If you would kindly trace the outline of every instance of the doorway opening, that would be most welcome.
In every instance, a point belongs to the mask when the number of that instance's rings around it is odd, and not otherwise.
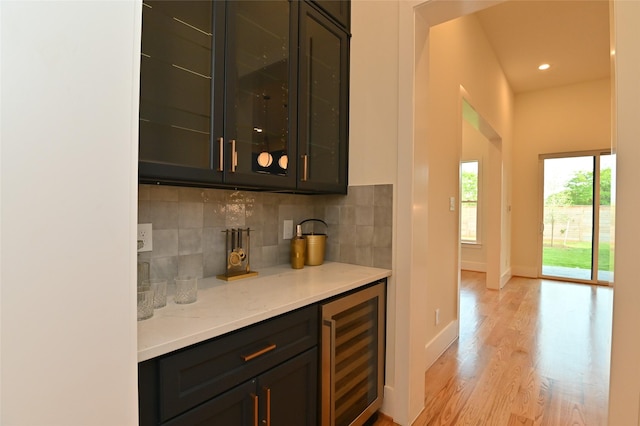
[[[461,100],[461,142],[459,208],[460,265],[461,269],[487,272],[486,284],[489,289],[501,289],[508,279],[501,272],[501,249],[505,236],[502,228],[503,216],[503,175],[502,138],[486,119],[469,101],[470,95],[464,88],[460,86]]]
[[[608,284],[613,282],[614,253],[615,247],[614,235],[615,199],[615,156],[608,151],[569,154],[541,155],[540,160],[542,171],[541,229],[539,242],[540,264],[539,276],[543,277],[590,283]]]

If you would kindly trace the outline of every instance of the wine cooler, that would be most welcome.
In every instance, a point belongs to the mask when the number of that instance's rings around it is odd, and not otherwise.
[[[385,301],[386,279],[371,286],[322,305],[321,420],[322,426],[336,426],[361,425],[373,415],[382,405],[384,373]]]

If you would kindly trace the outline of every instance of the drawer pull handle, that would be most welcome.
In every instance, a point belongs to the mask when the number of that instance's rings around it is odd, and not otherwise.
[[[271,351],[275,349],[276,349],[276,344],[272,344],[251,354],[247,355],[241,355],[241,356],[245,362],[247,362],[253,359]]]

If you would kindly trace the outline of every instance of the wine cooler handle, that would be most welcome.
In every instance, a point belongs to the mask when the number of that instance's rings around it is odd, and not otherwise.
[[[335,395],[335,350],[336,324],[335,320],[328,318],[323,318],[323,339],[325,343],[322,345],[328,345],[328,347],[323,348],[323,364],[322,369],[326,371],[327,366],[329,369],[330,373],[329,375],[323,374],[323,378],[322,391],[329,393],[328,398],[323,398],[323,407],[321,407],[324,413],[329,413],[328,418],[331,426],[335,424],[335,407],[333,403],[329,403],[329,406],[324,406],[324,401],[333,401],[333,395]],[[329,361],[329,365],[324,365],[327,359]],[[323,426],[327,423],[323,420]],[[325,351],[329,351],[328,355]]]

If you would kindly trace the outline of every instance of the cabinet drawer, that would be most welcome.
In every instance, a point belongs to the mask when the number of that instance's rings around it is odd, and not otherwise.
[[[290,358],[316,345],[318,339],[317,306],[310,306],[243,329],[237,332],[214,339],[164,357],[158,360],[160,420],[165,421],[237,385]]]

